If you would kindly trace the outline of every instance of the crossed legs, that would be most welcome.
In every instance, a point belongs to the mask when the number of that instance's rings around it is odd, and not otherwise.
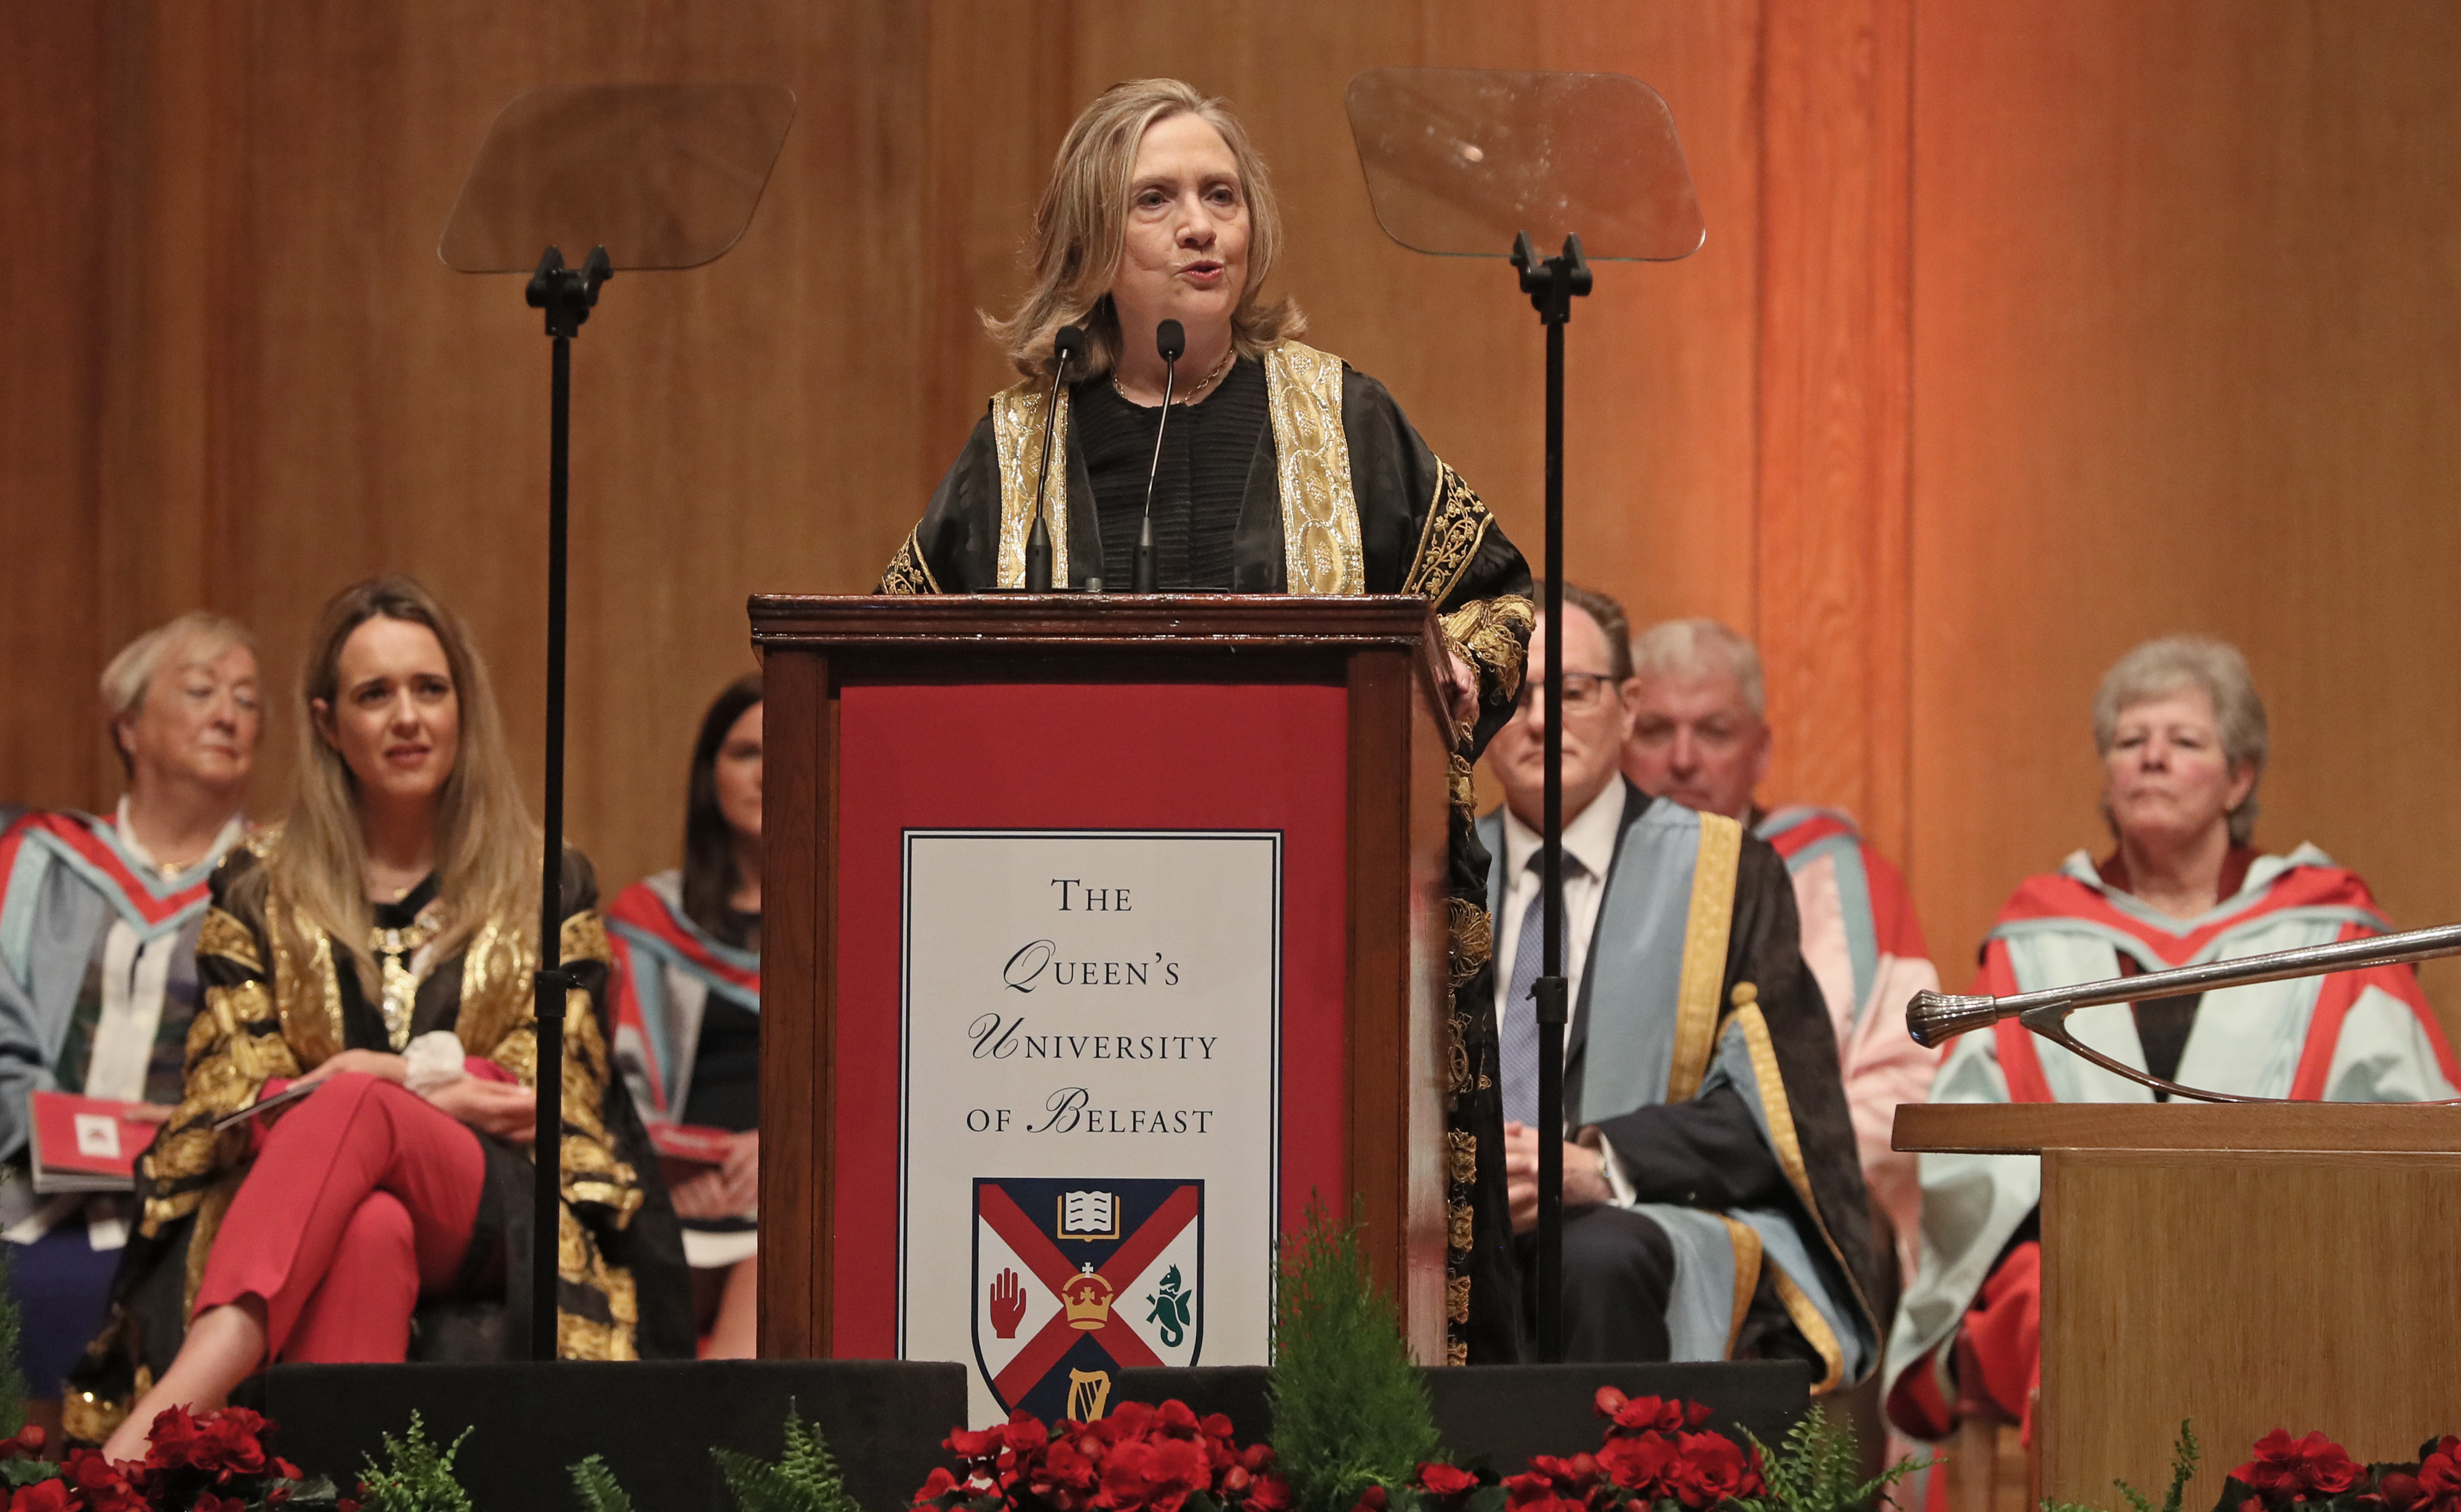
[[[141,1457],[156,1415],[175,1405],[204,1411],[221,1406],[236,1383],[269,1360],[398,1361],[405,1357],[412,1311],[422,1289],[440,1289],[456,1279],[474,1229],[484,1179],[484,1156],[477,1134],[398,1084],[355,1073],[336,1075],[261,1134],[259,1153],[218,1229],[187,1335],[175,1360],[104,1446],[114,1459]]]

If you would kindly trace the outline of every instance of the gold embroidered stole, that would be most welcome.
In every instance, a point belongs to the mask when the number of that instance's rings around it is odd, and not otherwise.
[[[1265,361],[1270,418],[1276,445],[1278,493],[1285,551],[1286,592],[1312,595],[1365,593],[1360,525],[1342,419],[1341,359],[1288,339],[1269,351]]]
[[[1040,380],[1028,380],[994,397],[992,415],[1001,495],[1001,525],[996,569],[996,586],[1012,589],[1025,587],[1024,550],[1036,510],[1037,485],[1028,468],[1040,460],[1043,449],[1044,411],[1051,390]],[[1067,432],[1070,409],[1070,392],[1062,385],[1054,407],[1057,428],[1050,444],[1049,468],[1042,497],[1059,576],[1067,586],[1068,488]]]
[[[1355,594],[1366,592],[1359,520],[1342,418],[1342,361],[1332,355],[1286,339],[1265,353],[1269,416],[1275,444],[1287,591],[1295,594]],[[1034,517],[1036,489],[1032,468],[1041,456],[1047,386],[1029,380],[994,397],[991,414],[1002,495],[996,586],[1006,588],[1024,586],[1024,546]],[[1058,561],[1067,558],[1069,395],[1064,387],[1059,394],[1043,500]]]
[[[1741,823],[1727,816],[1703,813],[1699,816],[1700,839],[1694,865],[1679,986],[1677,1029],[1665,1099],[1669,1103],[1687,1101],[1698,1093],[1712,1058],[1723,1011],[1722,988],[1725,971],[1743,835]]]

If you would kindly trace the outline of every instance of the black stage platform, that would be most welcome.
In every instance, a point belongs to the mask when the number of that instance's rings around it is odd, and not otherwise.
[[[595,1363],[273,1367],[240,1398],[277,1422],[276,1452],[348,1487],[386,1433],[402,1435],[415,1408],[439,1443],[474,1428],[455,1465],[479,1506],[578,1509],[565,1468],[593,1452],[604,1457],[641,1512],[729,1512],[731,1505],[708,1450],[719,1445],[776,1459],[790,1400],[824,1434],[865,1512],[895,1512],[946,1455],[939,1442],[966,1415],[966,1371],[960,1365],[860,1361]],[[1594,1390],[1609,1383],[1631,1395],[1683,1395],[1715,1408],[1714,1426],[1730,1433],[1740,1424],[1774,1443],[1806,1411],[1811,1374],[1808,1365],[1778,1363],[1459,1368],[1426,1371],[1443,1437],[1463,1463],[1516,1473],[1533,1453],[1568,1455],[1596,1448],[1604,1425],[1591,1410]],[[1269,1435],[1264,1368],[1124,1371],[1114,1399],[1159,1401],[1178,1396],[1201,1413],[1226,1412],[1243,1444]]]

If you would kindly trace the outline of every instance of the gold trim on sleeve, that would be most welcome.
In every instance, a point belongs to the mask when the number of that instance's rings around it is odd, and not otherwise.
[[[1503,595],[1470,602],[1458,609],[1438,615],[1438,626],[1451,649],[1457,649],[1479,671],[1481,707],[1490,710],[1506,707],[1518,695],[1527,660],[1527,645],[1535,624],[1535,607],[1530,600],[1517,595]],[[1468,781],[1466,764],[1456,776],[1457,785]],[[1456,802],[1467,806],[1457,793]]]
[[[1741,1221],[1720,1214],[1727,1229],[1735,1264],[1735,1280],[1729,1331],[1723,1358],[1732,1359],[1756,1289],[1763,1263],[1763,1245],[1758,1232]]]
[[[1687,1102],[1698,1093],[1715,1048],[1729,942],[1743,833],[1740,822],[1723,815],[1699,814],[1700,830],[1678,993],[1678,1019],[1666,1097],[1668,1103]]]
[[[1342,415],[1342,364],[1339,358],[1287,339],[1270,350],[1265,356],[1270,420],[1276,449],[1279,507],[1284,536],[1286,591],[1305,595],[1358,594],[1365,591],[1360,525]]]
[[[1439,458],[1437,480],[1416,554],[1403,582],[1402,592],[1424,597],[1441,606],[1465,575],[1492,522],[1491,513],[1453,470]]]
[[[321,1063],[344,1048],[344,1028],[338,979],[329,936],[304,914],[276,895],[268,898],[266,936],[270,947],[274,1010],[284,1036],[303,1069]],[[293,948],[293,941],[310,941],[304,962]],[[287,913],[289,928],[277,922]]]
[[[883,572],[875,592],[895,596],[911,596],[939,593],[941,590],[921,549],[917,533],[912,531],[892,556]]]
[[[1001,517],[996,586],[1012,589],[1025,587],[1024,550],[1036,508],[1037,491],[1034,477],[1025,470],[1041,458],[1043,412],[1047,391],[1040,383],[1029,380],[993,397],[991,411],[1001,492]],[[1059,393],[1043,504],[1054,547],[1057,575],[1065,580],[1067,572],[1068,429],[1071,408],[1070,393],[1063,384]]]
[[[1740,1007],[1728,1021],[1743,1034],[1770,1137],[1791,1189],[1822,1238],[1852,1295],[1853,1302],[1877,1330],[1881,1321],[1849,1267],[1816,1200],[1793,1121],[1779,1062],[1761,1009],[1754,1003]],[[1813,1389],[1815,1395],[1835,1389],[1842,1379],[1843,1352],[1826,1322],[1798,1288],[1793,1294],[1803,1305],[1799,1313],[1793,1299],[1787,1300],[1789,1313],[1830,1365],[1829,1376]],[[1792,1283],[1777,1271],[1782,1300]],[[1818,1332],[1804,1322],[1804,1312],[1818,1321]]]
[[[265,969],[252,932],[238,919],[219,906],[208,907],[201,927],[196,952],[202,956],[218,956],[228,960],[243,969],[263,976]]]
[[[1837,1391],[1844,1382],[1844,1351],[1832,1329],[1807,1293],[1780,1267],[1771,1267],[1770,1273],[1776,1292],[1790,1319],[1822,1359],[1825,1369],[1822,1378],[1811,1387],[1811,1395],[1818,1397]]]

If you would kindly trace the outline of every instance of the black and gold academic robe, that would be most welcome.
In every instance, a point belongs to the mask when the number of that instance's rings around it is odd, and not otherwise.
[[[1455,1362],[1517,1360],[1523,1347],[1502,1160],[1502,1120],[1494,1023],[1477,989],[1487,968],[1487,860],[1475,833],[1471,763],[1513,712],[1532,620],[1530,568],[1474,492],[1426,444],[1381,384],[1328,353],[1285,339],[1262,356],[1269,415],[1250,462],[1232,543],[1230,591],[1320,595],[1412,594],[1431,602],[1446,639],[1479,675],[1479,716],[1457,739],[1451,768],[1449,893],[1453,1001],[1447,1048],[1451,1355]],[[1024,549],[1034,515],[1049,384],[1030,381],[996,395],[879,583],[885,594],[970,592],[1024,586]],[[1043,501],[1057,560],[1071,586],[1101,573],[1103,552],[1091,473],[1070,423],[1072,394],[1062,388]]]
[[[1665,1232],[1678,1263],[1665,1323],[1677,1360],[1806,1352],[1819,1372],[1817,1392],[1856,1384],[1877,1367],[1883,1321],[1873,1301],[1883,1290],[1830,1018],[1816,979],[1802,958],[1791,882],[1781,856],[1735,820],[1651,799],[1627,782],[1623,815],[1567,1033],[1564,1095],[1567,1128],[1610,1149],[1633,1206]],[[1502,858],[1501,811],[1480,820],[1481,839]]]
[[[188,1036],[184,1097],[138,1163],[139,1226],[122,1257],[107,1326],[72,1379],[68,1428],[77,1437],[101,1438],[131,1401],[140,1368],[158,1378],[178,1351],[216,1231],[248,1169],[249,1128],[214,1132],[215,1119],[253,1104],[270,1079],[297,1077],[344,1049],[396,1050],[428,1031],[453,1030],[467,1054],[492,1060],[528,1087],[536,1084],[534,920],[489,920],[454,957],[435,963],[417,983],[406,1022],[389,1029],[381,1003],[372,1002],[346,952],[323,936],[306,960],[287,948],[267,915],[289,905],[263,885],[241,886],[281,839],[268,830],[235,849],[217,871],[197,953],[203,1000]],[[693,1357],[695,1339],[680,1239],[652,1149],[620,1078],[611,1078],[600,1012],[611,960],[588,860],[567,849],[563,878],[561,961],[578,986],[568,996],[564,1071],[558,1351],[564,1358]],[[456,1295],[422,1302],[412,1335],[414,1359],[526,1358],[534,1167],[531,1151],[479,1134],[485,1161],[484,1191]],[[398,904],[378,906],[374,948],[414,951],[439,921],[433,877]]]

